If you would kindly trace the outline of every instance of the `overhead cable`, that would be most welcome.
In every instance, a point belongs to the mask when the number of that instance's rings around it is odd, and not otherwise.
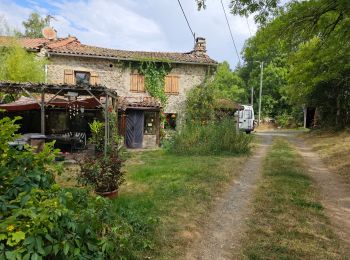
[[[251,38],[252,36],[252,35],[250,27],[249,22],[247,17],[245,17],[248,28],[250,36]]]
[[[180,0],[178,0],[178,3],[181,9],[185,19],[187,23],[187,24],[192,36],[193,36],[194,42],[195,40],[195,34],[192,29],[186,15],[182,6]]]
[[[225,9],[224,4],[223,6],[223,1],[221,0],[221,3],[225,17],[227,24],[227,25],[229,29],[230,34],[234,47],[235,51],[239,61],[240,64],[241,62],[240,57],[235,43],[231,29],[230,25],[229,24]]]

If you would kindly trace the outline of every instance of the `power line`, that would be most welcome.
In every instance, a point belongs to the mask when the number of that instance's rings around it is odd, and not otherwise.
[[[223,10],[226,20],[229,30],[231,37],[234,47],[235,51],[239,61],[240,64],[241,62],[240,57],[235,43],[231,29],[230,25],[229,24],[225,9],[224,4],[223,6],[223,1],[221,0],[221,3]]]
[[[188,26],[191,33],[194,39],[195,42],[195,34],[192,29],[187,18],[183,8],[181,4],[180,0],[178,0],[178,3],[181,9],[183,14]]]
[[[252,35],[250,27],[249,22],[246,16],[245,17],[248,28],[250,36],[251,38]]]

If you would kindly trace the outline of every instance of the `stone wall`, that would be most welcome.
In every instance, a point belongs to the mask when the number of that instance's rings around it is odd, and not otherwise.
[[[146,134],[143,136],[143,140],[142,147],[145,148],[152,148],[157,147],[157,137],[156,135],[152,135]]]
[[[101,84],[109,88],[116,90],[119,96],[135,97],[142,96],[149,96],[149,93],[134,93],[130,92],[130,79],[131,69],[123,64],[122,62],[117,62],[113,60],[90,58],[82,58],[70,56],[51,56],[49,65],[48,66],[48,79],[49,83],[63,83],[64,79],[64,69],[70,69],[77,71],[98,72]],[[205,78],[207,70],[207,66],[203,65],[177,64],[174,64],[170,74],[179,76],[179,95],[169,95],[168,103],[164,110],[165,113],[177,113],[179,119],[183,118],[183,113],[185,105],[186,93],[192,88],[202,83]]]

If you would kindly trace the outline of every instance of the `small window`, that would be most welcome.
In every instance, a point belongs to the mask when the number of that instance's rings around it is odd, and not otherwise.
[[[244,111],[245,115],[244,114],[245,119],[252,119],[252,111],[250,110],[246,110]]]
[[[170,75],[168,76],[166,76],[165,81],[165,89],[164,89],[166,94],[171,94],[175,95],[179,94],[179,78],[178,76]]]
[[[133,92],[145,92],[144,81],[144,76],[139,74],[131,74],[130,79],[131,77],[130,84],[130,91]]]
[[[144,115],[144,134],[148,134],[152,135],[156,134],[156,112],[145,112]]]
[[[171,129],[175,130],[176,128],[176,121],[177,115],[172,113],[168,113],[170,114],[166,114],[166,120],[164,126],[165,129]]]
[[[75,81],[77,85],[84,84],[89,84],[90,82],[90,73],[88,72],[75,72]]]

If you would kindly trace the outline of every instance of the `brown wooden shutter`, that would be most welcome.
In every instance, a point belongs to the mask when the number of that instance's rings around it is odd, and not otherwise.
[[[177,76],[173,76],[172,79],[172,94],[178,94],[179,92],[179,77]]]
[[[135,92],[137,92],[137,76],[136,74],[132,74],[130,78],[131,79],[130,82],[130,91]]]
[[[144,75],[138,75],[138,91],[141,92],[145,92],[144,79]]]
[[[91,72],[90,75],[90,84],[92,85],[96,85],[100,84],[100,80],[99,75],[97,72]]]
[[[178,94],[179,92],[179,77],[177,76],[166,76],[165,81],[165,90],[164,88],[165,93],[170,94]]]
[[[135,92],[145,92],[144,80],[144,76],[139,74],[131,74],[130,87],[130,91]]]
[[[171,94],[169,93],[171,93],[172,85],[172,80],[171,76],[166,76],[165,79],[165,90],[164,88],[165,93]]]
[[[73,85],[75,81],[74,80],[74,74],[73,70],[67,69],[65,69],[64,72],[64,83],[66,84]]]

